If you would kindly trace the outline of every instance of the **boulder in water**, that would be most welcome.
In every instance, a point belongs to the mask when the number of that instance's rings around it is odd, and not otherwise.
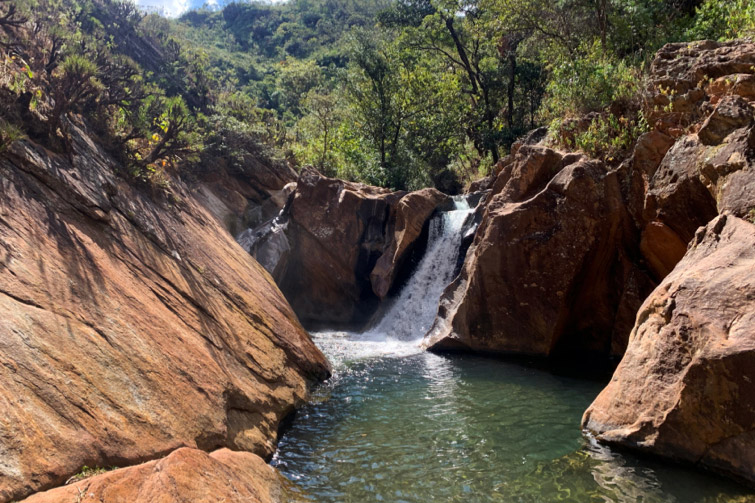
[[[363,325],[375,311],[381,298],[387,294],[395,281],[397,272],[417,242],[424,225],[438,206],[451,199],[434,189],[428,189],[409,194],[325,177],[309,166],[302,171],[297,187],[286,213],[288,220],[287,236],[291,251],[288,256],[286,269],[279,281],[280,287],[303,322],[314,325]]]
[[[512,164],[503,168],[461,273],[444,292],[436,320],[425,341],[425,346],[434,351],[460,350],[499,353],[520,353],[547,356],[559,351],[587,354],[606,354],[623,349],[620,343],[612,344],[612,338],[625,338],[624,328],[616,329],[617,315],[624,302],[640,303],[635,296],[625,294],[632,275],[643,276],[628,258],[622,255],[623,227],[627,219],[616,173],[608,172],[602,163],[540,147],[522,146]]]
[[[596,434],[600,440],[679,460],[690,462],[755,482],[755,301],[755,225],[730,215],[723,215],[699,230],[687,254],[643,304],[632,332],[627,351],[608,386],[600,394],[584,415],[583,426]]]

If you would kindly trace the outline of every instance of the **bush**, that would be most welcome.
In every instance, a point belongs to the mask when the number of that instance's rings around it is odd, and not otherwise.
[[[0,119],[0,154],[6,151],[12,143],[23,138],[24,134],[21,129],[1,118]]]
[[[697,9],[695,22],[688,35],[692,39],[732,39],[755,34],[755,3],[750,0],[705,0]]]
[[[638,137],[650,129],[641,111],[634,117],[617,116],[609,112],[602,114],[593,114],[586,127],[581,130],[576,126],[580,121],[574,121],[564,124],[554,120],[550,128],[557,130],[556,138],[567,148],[577,148],[591,157],[605,160],[609,163],[620,160],[626,155],[635,143]]]
[[[562,117],[572,117],[603,110],[612,103],[626,103],[638,100],[642,71],[631,66],[625,60],[617,60],[601,52],[600,47],[595,44],[588,53],[581,57],[572,58],[564,55],[552,67],[552,74],[548,84],[542,110],[545,119],[550,120]]]

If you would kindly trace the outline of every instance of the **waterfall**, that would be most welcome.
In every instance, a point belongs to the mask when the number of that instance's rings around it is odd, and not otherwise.
[[[324,331],[311,334],[336,367],[342,362],[384,355],[395,355],[402,356],[419,352],[419,343],[434,321],[440,297],[444,289],[452,280],[461,243],[464,224],[472,212],[465,198],[454,198],[454,209],[437,215],[430,221],[430,225],[427,249],[415,271],[381,319],[370,329],[361,333]]]
[[[467,217],[471,212],[466,199],[454,199],[455,205],[453,210],[439,214],[431,220],[427,251],[418,265],[416,270],[383,318],[371,331],[404,341],[421,339],[431,326],[436,314],[439,300],[444,289],[452,281],[462,237],[462,228]]]

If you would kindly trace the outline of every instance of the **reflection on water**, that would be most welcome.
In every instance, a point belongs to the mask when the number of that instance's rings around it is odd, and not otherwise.
[[[603,384],[558,376],[520,365],[469,356],[452,358],[423,353],[402,356],[360,357],[360,342],[350,345],[342,336],[335,377],[319,390],[320,399],[302,409],[292,428],[284,437],[272,463],[296,483],[313,502],[425,502],[429,501],[468,502],[694,502],[755,501],[746,489],[708,475],[619,454],[584,439],[579,430],[580,416]],[[316,339],[319,344],[327,340],[327,351],[334,349],[332,337],[321,333]]]

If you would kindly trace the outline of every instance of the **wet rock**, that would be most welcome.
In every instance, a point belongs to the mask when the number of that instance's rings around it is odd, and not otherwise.
[[[195,449],[183,448],[173,452],[166,458],[101,474],[75,483],[33,495],[23,503],[64,503],[77,502],[122,503],[150,503],[157,502],[166,503],[238,501],[253,503],[276,503],[282,501],[304,501],[291,490],[289,482],[259,457],[253,454],[222,449],[209,454]]]
[[[671,458],[694,463],[753,482],[755,478],[755,408],[752,401],[755,392],[755,225],[730,215],[721,215],[699,231],[684,258],[643,304],[632,332],[627,352],[609,384],[585,413],[582,426],[598,435],[600,440]]]
[[[210,449],[228,447],[270,456],[274,450],[279,422],[308,397],[309,384],[328,375],[328,365],[271,279],[179,181],[174,181],[172,197],[149,196],[116,178],[110,161],[82,141],[75,141],[74,164],[27,141],[17,142],[12,153],[0,158],[0,360],[0,501],[12,500],[62,483],[84,466],[126,465],[153,459],[182,446]]]

